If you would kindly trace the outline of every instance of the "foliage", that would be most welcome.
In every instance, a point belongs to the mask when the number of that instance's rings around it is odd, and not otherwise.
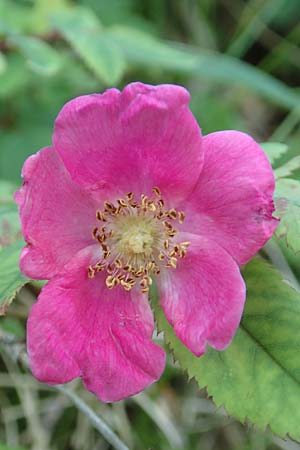
[[[197,360],[177,339],[160,310],[155,306],[159,329],[165,329],[165,339],[182,368],[205,389],[218,407],[222,407],[241,422],[256,424],[263,431],[247,430],[226,417],[223,408],[216,410],[195,383],[186,383],[176,366],[169,362],[162,380],[144,395],[111,407],[100,404],[75,385],[74,389],[115,429],[130,448],[224,450],[300,449],[298,445],[273,436],[300,438],[299,395],[299,294],[285,281],[286,273],[293,271],[296,287],[300,278],[299,32],[300,15],[298,0],[250,0],[249,2],[164,0],[0,0],[0,313],[8,312],[0,319],[0,449],[90,450],[94,448],[108,448],[100,436],[91,427],[89,420],[68,403],[61,392],[54,395],[18,369],[16,358],[25,332],[26,315],[44,283],[30,283],[19,271],[18,258],[23,245],[17,209],[12,197],[20,182],[21,165],[27,156],[50,143],[54,117],[68,99],[116,85],[120,88],[129,81],[139,80],[150,83],[183,83],[191,92],[191,107],[205,134],[225,128],[245,130],[264,143],[262,146],[274,168],[276,185],[275,197],[276,215],[282,220],[276,232],[277,240],[273,240],[281,258],[272,257],[268,263],[259,257],[245,267],[248,296],[242,323],[232,343],[224,353],[209,349],[205,356]]]
[[[300,250],[300,181],[289,178],[282,178],[278,180],[276,190],[276,206],[278,215],[281,217],[281,222],[276,232],[280,238],[285,236],[287,245],[292,248],[295,252],[299,252]]]
[[[4,315],[9,305],[15,296],[15,293],[24,285],[27,280],[20,272],[18,266],[18,260],[20,253],[21,249],[24,245],[24,240],[18,240],[6,248],[0,251],[1,262],[0,267],[1,274],[0,285],[0,315]]]
[[[226,351],[220,352],[211,349],[201,358],[196,358],[176,337],[172,329],[164,317],[161,309],[156,306],[156,315],[160,329],[165,331],[165,339],[182,367],[187,370],[189,377],[195,377],[200,387],[207,387],[217,406],[225,406],[227,412],[243,422],[248,418],[263,429],[269,425],[273,432],[283,437],[288,434],[295,439],[300,439],[298,405],[300,398],[300,361],[298,356],[300,345],[298,330],[300,326],[300,294],[281,280],[280,274],[263,261],[258,259],[249,263],[243,273],[247,287],[247,300],[241,326],[233,341]]]

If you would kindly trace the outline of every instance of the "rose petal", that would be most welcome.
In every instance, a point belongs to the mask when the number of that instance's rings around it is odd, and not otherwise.
[[[24,183],[20,190],[15,194],[15,199],[18,203],[23,235],[28,244],[23,250],[20,262],[21,270],[29,277],[37,279],[48,279],[61,271],[77,252],[93,242],[92,229],[96,221],[95,217],[97,206],[90,196],[79,186],[72,181],[59,156],[54,148],[48,147],[29,157],[24,165],[22,173]]]
[[[193,187],[199,175],[202,163],[201,142],[201,133],[196,121],[188,108],[189,95],[184,88],[172,85],[151,86],[140,83],[129,84],[121,94],[115,89],[111,89],[102,94],[89,95],[76,98],[65,105],[56,120],[53,141],[73,179],[93,191],[103,190],[111,195],[115,191],[119,196],[131,191],[137,194],[149,194],[154,186],[158,186],[166,199],[172,198],[177,201],[184,198]]]
[[[210,134],[203,139],[204,165],[195,190],[182,207],[186,213],[186,219],[183,229],[208,237],[224,248],[236,259],[239,264],[245,264],[265,243],[272,235],[278,224],[278,220],[272,217],[274,209],[272,197],[274,190],[274,178],[272,169],[261,147],[249,136],[243,133],[235,131],[224,131]]]
[[[167,319],[173,327],[176,334],[183,343],[197,356],[201,356],[206,350],[207,343],[216,349],[221,350],[228,346],[232,339],[240,321],[245,299],[245,285],[236,263],[226,251],[213,242],[203,237],[186,233],[180,233],[177,241],[189,241],[191,244],[184,259],[180,260],[176,270],[164,270],[157,279],[161,304]]]
[[[43,289],[36,304],[32,308],[28,322],[28,349],[32,371],[38,380],[51,384],[67,382],[81,375],[87,388],[98,396],[102,401],[109,402],[116,401],[137,393],[159,378],[164,368],[165,356],[163,350],[151,341],[153,329],[153,317],[146,296],[133,291],[129,293],[118,287],[111,290],[106,289],[103,275],[98,275],[93,280],[87,278],[87,271],[81,260],[76,271],[73,266],[68,274],[52,279]]]

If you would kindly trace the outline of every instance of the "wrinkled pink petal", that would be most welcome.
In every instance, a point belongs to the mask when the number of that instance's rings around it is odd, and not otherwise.
[[[137,393],[159,378],[165,366],[165,355],[162,349],[151,341],[154,324],[152,314],[146,296],[135,291],[127,292],[120,287],[110,290],[106,288],[103,275],[98,275],[93,280],[87,278],[87,268],[90,256],[88,252],[83,251],[84,256],[77,265],[70,268],[70,272],[60,277],[53,278],[43,289],[36,304],[32,308],[28,322],[27,333],[29,357],[32,371],[38,380],[51,384],[67,382],[81,375],[87,388],[98,396],[102,401],[109,402],[116,401]]]
[[[140,83],[132,83],[126,87],[122,93],[114,89],[107,90],[104,94],[96,94],[79,97],[66,104],[56,119],[53,141],[73,179],[94,192],[103,190],[111,195],[116,192],[119,196],[131,191],[137,194],[149,194],[154,186],[159,186],[165,199],[172,198],[177,202],[184,198],[193,187],[199,175],[202,163],[201,140],[201,133],[198,125],[188,108],[189,94],[184,88],[172,85],[151,86]]]
[[[178,241],[191,241],[186,257],[179,262],[176,270],[163,271],[157,279],[161,305],[165,313],[167,319],[173,327],[176,334],[179,338],[197,357],[205,353],[207,343],[217,350],[222,350],[229,345],[239,324],[241,317],[245,300],[245,285],[236,263],[226,251],[209,239],[188,233],[179,233]]]
[[[20,265],[22,272],[29,277],[37,279],[48,279],[59,273],[74,255],[83,248],[94,242],[92,238],[92,229],[95,224],[95,215],[97,206],[87,193],[72,181],[59,156],[54,148],[48,147],[29,157],[24,165],[22,173],[24,183],[20,190],[15,194],[15,199],[18,203],[23,235],[28,244],[24,249],[21,256]]]
[[[274,178],[272,169],[261,147],[249,136],[243,133],[235,131],[223,131],[207,135],[203,139],[204,164],[195,189],[182,207],[186,213],[186,220],[183,227],[186,231],[190,231],[209,238],[224,248],[236,259],[239,264],[245,264],[265,243],[272,235],[278,224],[278,220],[272,217],[274,209],[272,197],[274,190]]]

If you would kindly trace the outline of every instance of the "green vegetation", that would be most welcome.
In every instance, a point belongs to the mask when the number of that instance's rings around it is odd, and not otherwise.
[[[300,76],[300,4],[296,0],[0,0],[0,314],[7,313],[0,321],[0,450],[112,450],[90,416],[84,412],[72,397],[74,393],[105,421],[131,450],[300,450],[300,379],[300,296],[299,291],[300,269]],[[102,91],[111,86],[121,88],[129,82],[138,80],[147,83],[174,83],[183,85],[191,92],[191,108],[202,128],[203,134],[222,129],[235,129],[247,132],[261,142],[274,168],[277,182],[275,204],[281,223],[276,235],[260,254],[244,268],[248,297],[242,323],[230,347],[224,352],[210,351],[198,360],[176,338],[153,297],[159,329],[164,329],[167,346],[171,349],[166,370],[161,380],[139,396],[112,405],[102,404],[76,381],[69,386],[70,392],[37,383],[27,369],[24,338],[28,314],[44,283],[27,280],[19,271],[18,260],[23,243],[13,194],[21,182],[21,167],[27,156],[50,144],[55,117],[65,102],[79,95]],[[163,334],[154,337],[163,345]]]

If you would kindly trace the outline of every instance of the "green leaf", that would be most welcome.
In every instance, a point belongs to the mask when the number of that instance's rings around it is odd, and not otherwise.
[[[30,71],[25,62],[23,57],[15,53],[7,55],[7,66],[5,72],[2,74],[0,69],[0,98],[6,98],[18,95],[20,90],[24,89],[28,83],[31,75]]]
[[[1,444],[0,442],[0,450],[25,450],[24,448],[18,447],[14,447],[8,446],[5,444]]]
[[[106,85],[115,85],[121,78],[125,68],[125,59],[119,45],[114,42],[103,33],[101,24],[96,16],[89,9],[81,8],[75,8],[54,15],[52,21],[55,28],[61,33],[87,65]]]
[[[278,179],[290,176],[296,170],[300,168],[300,156],[296,156],[288,161],[288,162],[278,168],[274,171],[275,179],[278,180]]]
[[[1,444],[0,442],[0,450],[26,450],[22,447],[23,448],[19,447],[14,447],[8,446],[5,444]]]
[[[9,245],[15,241],[21,235],[20,230],[20,226],[17,206],[13,200],[13,194],[17,188],[11,183],[0,179],[0,249]]]
[[[1,331],[9,334],[19,338],[24,338],[25,333],[24,326],[20,320],[15,318],[11,317],[9,315],[5,317],[1,317],[0,324],[0,333],[1,335]]]
[[[299,105],[299,94],[284,84],[273,77],[252,66],[237,59],[220,53],[207,51],[194,47],[177,43],[169,44],[163,41],[153,38],[145,33],[128,28],[124,26],[115,26],[105,33],[124,51],[129,62],[147,67],[157,66],[161,68],[178,72],[187,73],[212,82],[234,86],[241,86],[289,109],[293,109]]]
[[[9,245],[13,242],[20,237],[20,227],[18,213],[16,205],[9,205],[11,204],[1,205],[0,203],[0,249]]]
[[[6,69],[7,64],[6,63],[6,59],[4,55],[0,51],[0,74],[4,73]]]
[[[8,181],[0,179],[0,205],[6,204],[9,203],[14,204],[13,195],[17,188],[14,184]]]
[[[24,241],[21,239],[15,242],[11,245],[1,250],[0,251],[0,315],[4,315],[8,307],[13,300],[18,290],[28,281],[21,273],[19,269],[19,257],[21,249],[24,245]]]
[[[55,50],[49,45],[45,42],[37,38],[24,36],[25,35],[15,35],[11,37],[10,36],[9,41],[17,47],[23,55],[27,61],[28,65],[33,71],[46,76],[51,76],[57,73],[61,66],[61,59],[59,53]]]
[[[159,329],[165,331],[165,339],[183,369],[187,370],[189,377],[194,377],[201,388],[206,387],[218,407],[224,405],[228,413],[243,422],[248,418],[263,429],[269,425],[273,432],[283,437],[288,433],[294,439],[300,439],[300,411],[299,407],[300,397],[300,295],[281,279],[281,275],[267,263],[257,258],[247,265],[243,273],[247,287],[247,300],[242,323],[233,341],[225,351],[219,352],[210,348],[203,357],[197,358],[178,340],[157,304],[155,308]]]
[[[264,151],[268,157],[271,163],[272,164],[273,164],[275,160],[276,160],[286,153],[288,150],[288,146],[285,144],[274,142],[265,142],[267,143],[262,143],[260,144]]]
[[[286,178],[280,178],[276,184],[275,198],[276,214],[281,219],[280,224],[276,231],[276,236],[279,238],[285,237],[288,248],[289,247],[295,252],[300,252],[300,181]]]

